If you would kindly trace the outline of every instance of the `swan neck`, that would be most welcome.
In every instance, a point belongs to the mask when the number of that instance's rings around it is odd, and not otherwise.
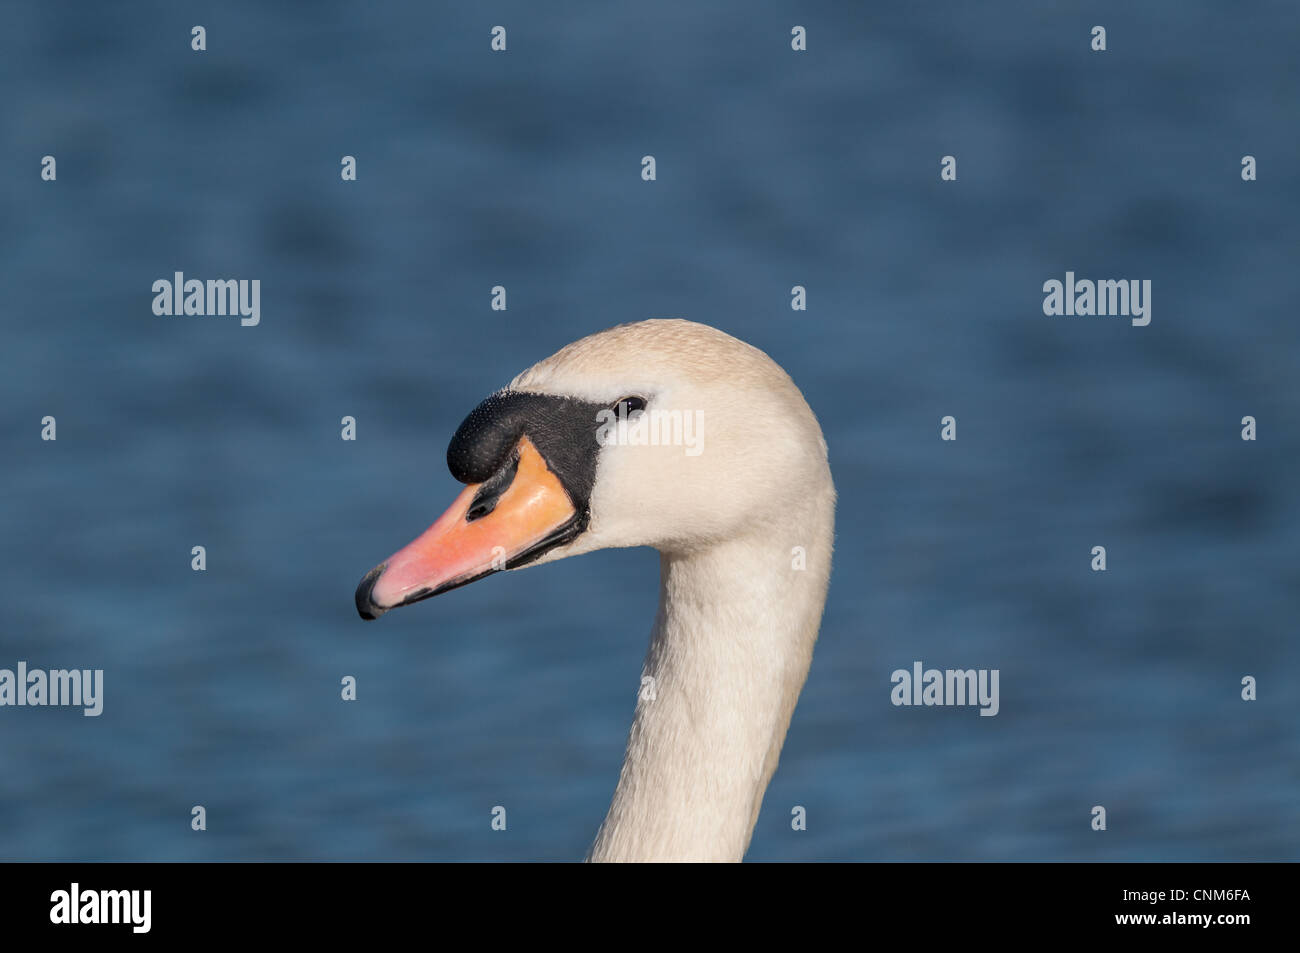
[[[828,516],[804,522],[802,530],[777,533],[768,531],[689,553],[661,556],[661,600],[645,664],[625,761],[611,807],[590,854],[592,860],[665,861],[738,861],[743,858],[810,662],[823,607],[829,573],[831,526]]]

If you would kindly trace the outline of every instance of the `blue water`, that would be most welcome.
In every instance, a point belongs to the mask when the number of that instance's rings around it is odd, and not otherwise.
[[[0,566],[5,584],[0,666],[104,668],[105,711],[0,708],[0,857],[25,860],[578,859],[587,848],[613,792],[657,594],[653,551],[611,551],[492,578],[366,625],[351,604],[360,575],[429,524],[458,490],[443,462],[446,442],[469,408],[515,373],[579,336],[626,320],[675,315],[713,324],[766,350],[799,382],[825,430],[840,498],[835,572],[814,665],[753,839],[751,860],[1296,860],[1300,854],[1300,716],[1297,292],[1300,14],[1294,4],[846,4],[531,4],[281,3],[66,5],[0,4]],[[1001,670],[1001,714],[890,705],[890,673],[913,663]],[[180,269],[194,278],[260,278],[262,322],[154,316],[151,283]],[[1078,276],[1152,280],[1152,323],[1042,315],[1043,281]],[[809,52],[789,51],[792,24],[808,27]],[[490,27],[507,26],[509,52],[489,51]],[[1089,50],[1091,25],[1107,26],[1108,52]],[[1258,157],[1259,181],[1240,180],[1241,155]],[[808,287],[808,312],[790,311],[792,285]],[[357,156],[358,181],[340,181],[340,157]],[[1107,546],[1108,571],[1089,571],[1092,546]],[[939,181],[944,154],[958,157],[958,181]],[[508,287],[508,312],[488,309],[495,284]],[[208,52],[189,49],[193,24],[207,27]],[[640,181],[642,155],[656,155],[658,181]],[[1093,804],[1108,808],[1108,831],[1089,829]],[[358,678],[358,701],[339,700],[342,676]],[[957,442],[937,439],[946,414],[958,418]],[[208,571],[190,570],[191,546],[207,547]],[[1258,418],[1259,440],[1239,439],[1242,416]],[[1258,678],[1258,701],[1240,700],[1242,676]],[[40,181],[43,155],[57,157],[57,182]],[[358,441],[339,439],[342,416],[358,419]],[[207,807],[208,831],[189,829],[194,804]],[[508,808],[508,831],[489,829],[494,805]],[[808,830],[790,830],[791,806],[807,808]],[[57,417],[57,442],[39,439],[43,416]]]

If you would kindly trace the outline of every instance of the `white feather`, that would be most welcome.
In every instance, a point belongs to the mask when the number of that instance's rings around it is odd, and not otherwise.
[[[661,551],[661,597],[643,673],[655,680],[638,702],[624,763],[611,806],[589,855],[593,861],[739,861],[745,853],[811,661],[829,580],[835,497],[824,440],[814,415],[788,375],[762,352],[711,327],[681,320],[656,320],[621,326],[577,341],[516,377],[512,389],[612,402],[628,394],[650,397],[652,409],[702,414],[702,451],[692,457],[680,446],[607,446],[600,451],[589,530],[571,544],[546,554],[542,562],[603,548],[648,545]],[[805,568],[797,568],[796,546],[805,553]]]

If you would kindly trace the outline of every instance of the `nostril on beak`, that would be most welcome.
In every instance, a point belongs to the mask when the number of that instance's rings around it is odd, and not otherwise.
[[[493,512],[501,498],[513,483],[518,471],[519,463],[519,455],[516,451],[503,467],[494,475],[482,484],[475,496],[465,517],[466,522],[473,522],[484,517]]]

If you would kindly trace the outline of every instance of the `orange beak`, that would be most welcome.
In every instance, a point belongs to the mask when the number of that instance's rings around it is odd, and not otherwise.
[[[512,480],[502,490],[495,486],[501,474],[484,483],[468,485],[447,510],[427,531],[367,574],[356,591],[356,606],[363,619],[374,619],[390,609],[434,596],[492,573],[520,565],[547,548],[565,542],[579,531],[577,512],[564,487],[526,435],[516,447],[517,463]]]

